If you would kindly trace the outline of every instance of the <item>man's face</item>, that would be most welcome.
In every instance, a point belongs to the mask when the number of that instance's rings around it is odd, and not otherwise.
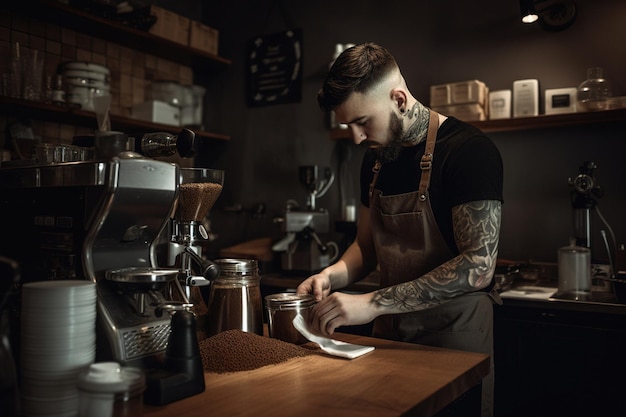
[[[337,108],[335,112],[338,121],[348,125],[352,132],[354,143],[367,145],[375,150],[382,162],[396,159],[402,147],[401,142],[403,134],[403,127],[402,120],[396,113],[395,102],[387,96],[379,96],[371,94],[353,93],[348,99]]]

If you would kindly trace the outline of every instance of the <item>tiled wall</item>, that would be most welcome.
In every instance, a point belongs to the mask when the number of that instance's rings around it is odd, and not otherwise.
[[[132,105],[146,100],[146,92],[151,80],[168,80],[187,85],[193,84],[193,72],[191,68],[165,59],[134,50],[122,45],[83,34],[56,24],[15,15],[5,10],[0,10],[0,57],[0,73],[7,73],[10,62],[11,50],[18,42],[23,53],[36,50],[44,54],[44,88],[46,76],[53,76],[58,73],[63,62],[86,61],[107,66],[111,72],[111,91],[112,97],[111,114],[129,116]],[[51,122],[33,121],[33,131],[43,142],[58,143],[71,143],[73,137],[78,135],[92,134],[94,129],[90,128]],[[0,148],[8,148],[6,141],[6,127],[15,121],[15,117],[0,112]]]

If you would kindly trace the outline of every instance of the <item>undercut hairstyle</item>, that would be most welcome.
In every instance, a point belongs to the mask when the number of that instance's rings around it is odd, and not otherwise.
[[[393,70],[398,67],[396,60],[387,49],[373,43],[364,43],[345,50],[338,56],[329,71],[317,96],[319,106],[324,111],[328,112],[334,110],[346,100],[354,92],[363,93],[367,92]]]

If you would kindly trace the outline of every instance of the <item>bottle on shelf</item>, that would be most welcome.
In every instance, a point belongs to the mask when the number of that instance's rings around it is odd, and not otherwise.
[[[54,85],[51,92],[51,103],[58,105],[65,105],[65,92],[63,88],[62,75],[60,74],[56,74]]]
[[[587,79],[580,84],[578,88],[577,95],[578,109],[581,111],[591,111],[604,110],[608,108],[609,100],[612,94],[609,80],[605,79],[603,75],[603,67],[592,67],[587,70]]]

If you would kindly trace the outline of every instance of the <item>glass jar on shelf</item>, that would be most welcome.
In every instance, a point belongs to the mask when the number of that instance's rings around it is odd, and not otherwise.
[[[612,94],[609,80],[605,79],[603,73],[603,68],[599,67],[592,67],[587,70],[587,79],[578,86],[577,93],[577,99],[578,111],[593,111],[604,110],[608,108],[609,100]]]

